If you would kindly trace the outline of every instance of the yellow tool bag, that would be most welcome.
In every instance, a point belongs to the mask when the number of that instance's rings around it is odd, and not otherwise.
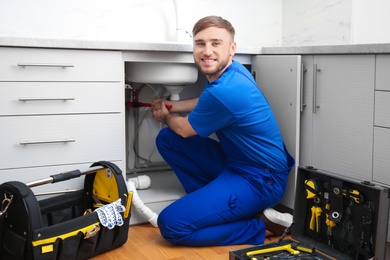
[[[132,194],[128,192],[121,170],[115,164],[101,160],[91,165],[91,170],[87,172],[81,172],[77,170],[53,175],[49,178],[28,184],[17,181],[6,182],[0,185],[0,199],[2,203],[0,211],[0,259],[86,259],[121,246],[127,241],[129,225]],[[38,201],[30,188],[39,185],[63,181],[82,176],[85,175],[83,189],[44,199]]]

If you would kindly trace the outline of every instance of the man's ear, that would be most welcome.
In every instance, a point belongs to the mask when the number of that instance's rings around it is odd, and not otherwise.
[[[235,55],[236,51],[236,42],[233,42],[231,45],[230,51],[230,55],[233,56]]]

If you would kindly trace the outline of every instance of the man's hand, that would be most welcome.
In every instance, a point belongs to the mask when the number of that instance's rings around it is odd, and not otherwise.
[[[166,105],[163,99],[157,99],[152,102],[151,110],[152,114],[152,116],[155,120],[159,122],[166,123],[166,117],[170,114],[168,108],[167,110]]]
[[[188,116],[180,116],[174,114],[177,112],[181,112],[180,108],[187,108],[182,111],[186,111],[189,107],[193,107],[196,103],[197,99],[193,99],[189,101],[174,101],[173,107],[171,102],[162,99],[158,99],[154,101],[153,100],[151,108],[152,115],[155,120],[159,122],[165,123],[169,128],[179,135],[185,138],[193,136],[197,134],[190,124],[188,120]],[[169,111],[165,105],[171,105],[172,107]],[[185,104],[185,106],[181,106],[178,104]],[[173,114],[169,113],[172,112]],[[176,108],[179,107],[179,109]]]

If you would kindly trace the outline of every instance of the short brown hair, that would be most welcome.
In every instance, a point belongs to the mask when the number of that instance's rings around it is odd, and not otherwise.
[[[199,20],[194,26],[192,31],[193,35],[193,37],[198,33],[201,31],[210,27],[214,27],[223,28],[227,30],[231,35],[232,43],[234,40],[235,34],[235,30],[231,23],[221,17],[217,16],[208,16]]]

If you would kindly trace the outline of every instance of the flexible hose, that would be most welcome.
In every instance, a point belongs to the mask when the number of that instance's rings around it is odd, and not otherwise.
[[[136,210],[150,222],[154,227],[158,227],[157,221],[158,215],[145,205],[138,195],[136,187],[137,187],[137,182],[133,179],[129,179],[127,182],[127,188],[129,192],[131,191],[133,192],[132,203]]]

